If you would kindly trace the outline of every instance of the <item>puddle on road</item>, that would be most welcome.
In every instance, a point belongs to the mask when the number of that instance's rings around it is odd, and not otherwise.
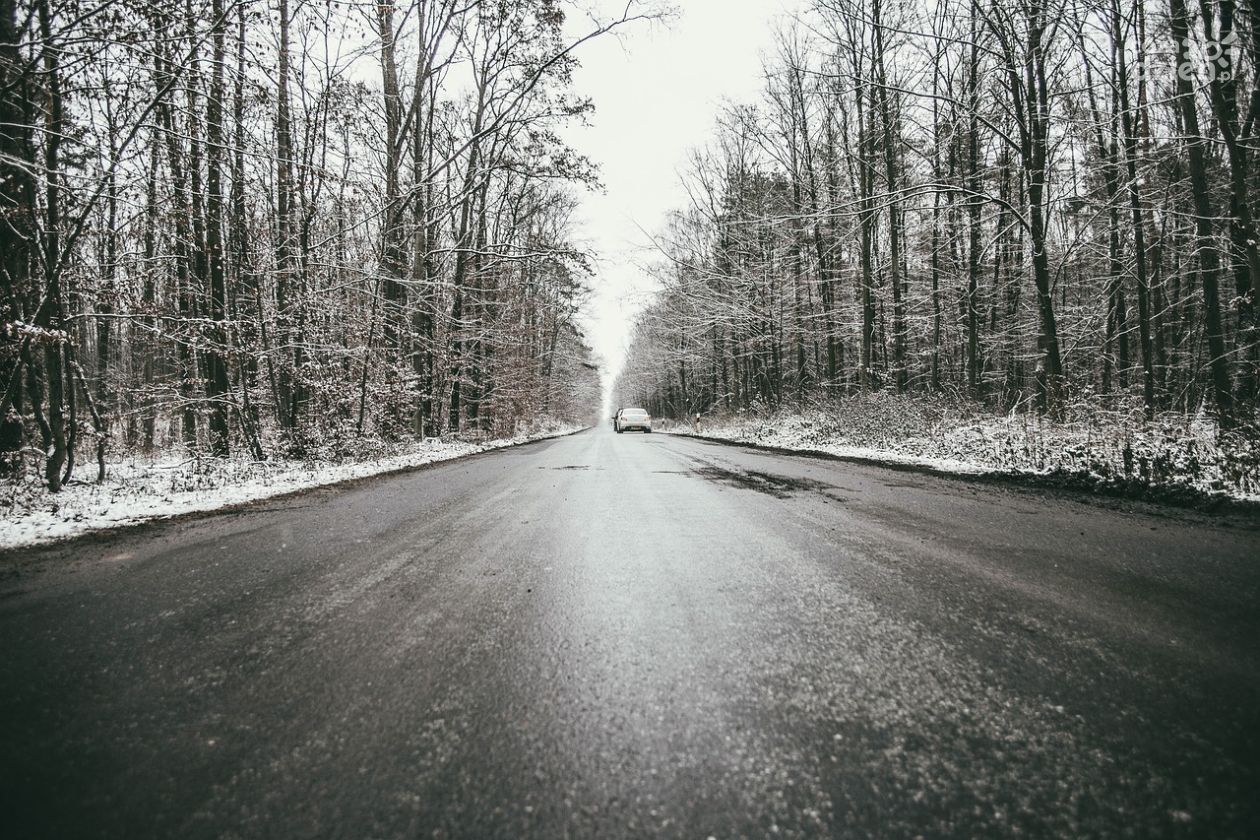
[[[573,471],[586,470],[590,469],[590,465],[564,465],[566,466],[554,467],[549,468],[558,471]]]
[[[816,480],[792,477],[757,471],[737,472],[714,466],[707,466],[695,470],[693,474],[715,482],[743,489],[749,489],[782,499],[788,498],[796,493],[812,491],[825,492],[836,488],[831,485]]]
[[[924,485],[920,482],[905,480],[907,481],[887,481],[881,482],[886,487],[892,489],[925,489]]]

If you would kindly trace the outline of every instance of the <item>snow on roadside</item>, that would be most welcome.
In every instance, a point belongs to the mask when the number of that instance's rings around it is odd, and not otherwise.
[[[699,432],[683,423],[662,429],[667,434],[704,437],[805,452],[820,452],[841,457],[919,467],[944,472],[976,475],[994,471],[978,464],[953,458],[923,456],[886,448],[851,445],[832,441],[818,440],[816,436],[805,435],[803,429],[795,424],[782,429],[774,429],[768,423],[739,423],[705,424]]]
[[[579,431],[581,426],[563,426],[543,432],[477,443],[435,439],[417,442],[399,454],[371,461],[343,463],[277,461],[155,460],[132,459],[109,464],[104,484],[75,481],[56,495],[39,488],[12,488],[8,498],[0,497],[0,551],[52,542],[88,533],[196,512],[204,512],[312,488],[419,466]],[[95,463],[81,465],[79,475],[95,474]]]
[[[699,436],[797,451],[819,452],[841,457],[918,467],[940,472],[963,474],[1011,474],[1074,476],[1105,484],[1184,490],[1247,502],[1260,502],[1260,471],[1254,446],[1235,450],[1217,442],[1215,428],[1196,421],[1185,424],[1050,423],[1018,416],[991,418],[941,416],[926,422],[913,418],[899,426],[899,417],[863,416],[859,405],[842,419],[821,412],[716,418],[704,421]],[[689,425],[681,424],[661,429],[668,433],[693,435],[697,432]]]

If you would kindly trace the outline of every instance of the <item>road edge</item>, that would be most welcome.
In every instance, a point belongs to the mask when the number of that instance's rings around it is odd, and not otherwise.
[[[670,431],[664,433],[721,445],[746,448],[783,455],[807,457],[924,475],[965,482],[1060,492],[1069,497],[1095,502],[1110,500],[1137,502],[1213,515],[1237,515],[1253,517],[1260,528],[1260,502],[1245,500],[1184,487],[1156,487],[1138,482],[1110,482],[1082,473],[1051,472],[1045,473],[977,468],[977,472],[957,472],[922,464],[852,455],[844,455],[813,449],[797,449],[728,438],[722,438],[682,431]]]
[[[142,520],[104,527],[91,528],[82,532],[51,539],[0,548],[0,573],[19,554],[66,548],[86,539],[111,540],[134,535],[141,530],[248,511],[262,505],[288,502],[318,492],[349,489],[375,481],[496,454],[511,449],[516,449],[580,434],[588,431],[595,426],[587,426],[582,428],[548,435],[418,464],[394,468],[373,474],[341,479],[213,508],[164,515],[160,514]]]

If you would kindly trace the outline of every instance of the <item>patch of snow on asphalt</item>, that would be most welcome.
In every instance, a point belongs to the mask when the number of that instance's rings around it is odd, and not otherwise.
[[[452,440],[426,439],[393,456],[369,461],[342,463],[282,461],[255,462],[238,460],[145,460],[136,458],[109,464],[104,484],[79,479],[55,495],[33,486],[12,488],[10,498],[0,498],[0,551],[55,541],[94,531],[115,528],[195,512],[210,511],[321,486],[406,469],[578,431],[581,427],[567,426],[540,433],[476,443]],[[80,464],[78,476],[95,476],[95,463]]]

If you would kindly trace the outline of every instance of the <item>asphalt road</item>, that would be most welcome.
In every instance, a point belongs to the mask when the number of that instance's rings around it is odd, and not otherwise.
[[[1260,523],[1073,498],[655,435],[618,436],[601,429],[339,489],[322,490],[232,514],[166,524],[8,557],[0,562],[0,835],[13,838],[590,837],[1260,837]]]

